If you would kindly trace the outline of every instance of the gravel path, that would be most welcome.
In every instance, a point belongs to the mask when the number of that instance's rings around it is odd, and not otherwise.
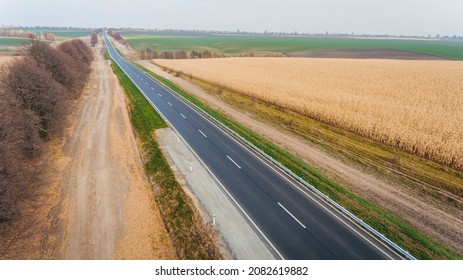
[[[75,129],[71,132],[63,149],[66,156],[70,158],[62,183],[64,192],[63,213],[66,226],[64,241],[66,245],[63,258],[70,259],[171,259],[176,258],[174,249],[165,229],[150,186],[143,170],[143,166],[128,116],[124,95],[108,63],[102,56],[102,47],[100,46],[96,55],[96,59],[88,88],[80,115],[76,120]]]

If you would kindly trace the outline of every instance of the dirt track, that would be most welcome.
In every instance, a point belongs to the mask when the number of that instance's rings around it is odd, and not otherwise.
[[[107,61],[103,59],[101,42],[94,50],[95,58],[88,83],[81,97],[73,102],[69,109],[70,114],[66,122],[66,129],[61,137],[57,137],[48,142],[45,153],[41,159],[34,163],[41,172],[41,185],[36,195],[23,203],[20,218],[10,226],[11,234],[0,241],[0,259],[177,259],[176,254],[155,202],[152,188],[146,176],[128,116],[124,94]]]
[[[76,122],[75,127],[63,148],[65,155],[70,158],[67,173],[62,180],[65,191],[63,209],[67,226],[64,240],[66,245],[62,258],[71,259],[110,259],[114,258],[133,259],[171,259],[176,257],[155,202],[151,188],[143,171],[143,167],[128,117],[124,96],[107,62],[103,59],[100,46],[87,93],[84,97],[82,111]]]
[[[454,247],[458,252],[463,252],[463,237],[461,233],[463,226],[463,213],[458,213],[453,209],[437,204],[431,199],[418,196],[407,188],[383,178],[369,173],[359,166],[345,161],[323,150],[319,147],[274,125],[251,114],[244,112],[228,104],[216,96],[207,93],[199,87],[183,79],[167,73],[148,61],[136,61],[154,72],[172,81],[199,98],[213,108],[218,109],[283,148],[293,153],[315,168],[334,180],[382,206],[386,209],[409,222],[423,232],[445,244]]]

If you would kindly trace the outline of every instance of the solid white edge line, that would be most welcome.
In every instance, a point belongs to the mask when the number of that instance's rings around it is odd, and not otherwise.
[[[199,128],[198,130],[206,139],[207,137],[207,135],[203,133]]]
[[[309,194],[306,192],[310,190],[303,189],[287,178],[287,176],[283,175],[283,171],[277,170],[272,166],[263,158],[254,151],[250,150],[247,146],[242,143],[231,134],[223,128],[218,125],[208,118],[201,112],[196,111],[196,107],[193,107],[182,99],[177,94],[171,93],[175,97],[200,115],[204,116],[204,119],[210,123],[215,126],[226,134],[230,136],[231,139],[250,152],[253,156],[257,158],[273,170],[275,171],[293,186],[295,187],[305,195],[315,202],[341,222],[356,233],[390,259],[394,259],[390,255],[380,248],[369,239],[339,217]],[[336,209],[331,204],[326,203],[327,206],[340,215],[354,224],[359,229],[366,234],[387,248],[390,249],[389,247],[382,242],[377,238],[342,213]],[[148,76],[149,78],[169,92],[169,90],[162,83],[155,81],[153,77]],[[397,254],[394,250],[391,249],[394,254],[403,259],[401,255]],[[146,75],[146,73],[142,72]]]
[[[290,183],[305,195],[311,199],[344,224],[385,255],[391,259],[393,259],[390,255],[385,252],[370,240],[360,233],[355,229],[344,221],[339,217],[333,213],[304,190],[291,181],[284,175],[278,170],[271,166],[261,157],[244,145],[234,137],[229,137],[241,146],[247,150],[254,156],[265,164],[273,170],[280,174],[284,179]],[[207,168],[209,172],[224,189],[228,194],[228,192],[220,182],[215,176],[207,167],[204,163],[194,151],[182,137],[184,142],[203,164]],[[272,247],[278,254],[282,259],[284,259],[274,246],[267,238],[252,220],[251,221],[253,224]],[[224,129],[213,122],[206,117],[203,118],[226,134],[232,136],[231,134]],[[382,244],[384,244],[364,229],[358,226],[362,231],[368,235]],[[170,93],[174,96],[189,107],[196,111],[192,106],[181,99],[175,94]],[[160,85],[160,84],[150,76],[138,69],[144,75],[155,82],[156,84]],[[345,218],[351,220],[336,209],[332,209],[334,210]],[[241,167],[237,164],[229,157],[227,156],[235,165],[241,169]],[[240,205],[236,202],[234,198],[229,194],[232,199],[233,199],[240,209],[242,209]],[[161,84],[162,87],[168,92],[171,91]],[[196,112],[200,115],[204,116],[201,112]],[[327,204],[329,207],[334,208],[331,205]],[[149,102],[150,100],[146,96],[145,97]],[[249,216],[242,210],[248,218]],[[141,93],[143,91],[140,89]],[[172,129],[174,127],[171,125]],[[155,106],[154,104],[151,105]]]
[[[240,169],[242,169],[240,165],[237,164],[231,157],[227,155],[227,158],[233,163]]]
[[[286,173],[282,173],[283,171],[276,169],[267,162],[267,160],[263,158],[256,152],[252,150],[242,143],[231,134],[223,128],[216,124],[211,120],[205,116],[200,112],[196,111],[196,109],[175,94],[170,93],[200,115],[204,116],[204,119],[210,123],[215,126],[226,134],[230,136],[230,138],[244,148],[254,156],[265,164],[270,168],[275,171],[293,186],[295,187],[305,195],[311,199],[319,205],[329,213],[348,227],[373,246],[390,259],[394,259],[365,236],[355,229],[350,225],[331,211],[309,194],[306,192],[310,190],[303,189],[291,180],[287,178]],[[377,238],[363,228],[358,225],[348,217],[336,209],[331,204],[325,203],[329,207],[344,218],[355,224],[360,230],[389,249],[389,247],[382,242]],[[167,91],[166,87],[150,77],[153,81],[160,85]],[[392,252],[399,257],[402,258],[402,256],[398,254],[393,250],[391,248],[391,253]]]
[[[278,170],[247,148],[247,147],[243,146],[252,154],[259,159],[270,168],[279,174],[294,187],[295,187],[301,192],[312,200],[319,205],[329,213],[349,228],[356,233],[365,240],[381,252],[386,256],[392,260],[394,259],[388,254],[354,228],[338,216],[312,196],[299,186],[286,177],[280,170]],[[371,237],[383,244],[382,242],[377,239],[364,229],[359,227],[363,232],[367,234]],[[345,216],[337,210],[333,209],[335,211],[339,214],[346,218],[350,220],[349,218]],[[332,208],[333,206],[326,204]]]
[[[362,238],[372,245],[386,256],[393,259],[390,255],[385,252],[370,240],[360,233],[355,229],[339,217],[332,212],[305,191],[298,186],[281,173],[281,171],[277,170],[272,166],[271,166],[260,156],[256,154],[256,152],[252,151],[245,145],[239,141],[223,128],[214,123],[214,122],[206,117],[200,112],[197,112],[196,109],[175,94],[171,93],[175,97],[200,115],[204,116],[205,120],[211,124],[215,126],[226,134],[230,136],[231,139],[250,152],[250,153],[279,174],[287,181],[308,197],[318,204],[329,213],[348,227],[356,233]],[[361,227],[357,226],[366,234],[382,244],[383,243]],[[169,92],[163,84],[161,84],[145,73],[143,71],[142,73]],[[259,232],[264,236],[267,241],[278,254],[281,258],[283,256],[277,251],[272,243],[265,237],[259,228]],[[332,209],[335,211],[350,221],[350,219],[335,209]],[[221,184],[220,182],[210,170],[206,167],[209,171],[212,176]],[[196,154],[190,146],[190,148],[196,156]],[[228,194],[228,192],[222,184],[222,186]],[[185,143],[189,146],[187,142],[182,138]],[[326,204],[332,208],[334,207],[328,204]],[[253,224],[257,227],[253,221]],[[174,127],[171,125],[172,129]],[[245,213],[247,217],[249,216]],[[396,255],[395,251],[393,251]]]
[[[186,116],[181,113],[180,114],[185,120],[186,118]]]
[[[165,117],[157,108],[152,102],[134,81],[130,76],[129,77],[136,86],[144,96],[145,98],[161,116],[170,126],[177,134],[201,163],[205,167],[208,172],[216,181],[229,197],[246,217],[248,220],[265,240],[267,243],[282,260],[286,260],[283,256],[276,248],[262,231],[246,212],[244,210],[240,204],[236,200],[229,192],[222,183],[218,179],[209,168],[191,147],[175,128]],[[111,57],[121,68],[125,72],[119,64],[114,58],[110,51],[109,53]],[[140,71],[142,70],[137,70]]]
[[[299,221],[292,213],[288,210],[279,202],[276,203],[285,211],[297,222],[305,229],[306,229],[306,226]]]

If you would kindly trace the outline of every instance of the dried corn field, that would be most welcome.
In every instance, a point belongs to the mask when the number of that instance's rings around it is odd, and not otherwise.
[[[235,90],[269,103],[298,112],[321,121],[426,158],[463,171],[463,62],[445,61],[358,60],[346,59],[272,58],[229,58],[225,59],[180,60],[155,60],[156,64]]]

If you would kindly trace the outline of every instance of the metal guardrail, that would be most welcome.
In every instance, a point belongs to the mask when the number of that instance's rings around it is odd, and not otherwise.
[[[392,248],[405,257],[411,260],[416,260],[416,258],[407,251],[402,248],[386,237],[349,211],[313,186],[269,155],[221,122],[178,93],[163,84],[142,70],[142,72],[163,88],[182,99],[185,102],[202,114],[211,120],[217,125],[238,139],[246,145],[268,160],[303,185],[311,190],[338,210],[350,218],[369,232]]]
[[[407,251],[402,248],[389,239],[359,218],[323,193],[286,167],[269,155],[221,122],[175,91],[165,85],[141,69],[135,64],[129,61],[127,61],[142,71],[145,75],[167,91],[175,95],[181,99],[187,104],[201,114],[206,117],[227,132],[268,160],[298,182],[312,191],[331,205],[340,212],[348,217],[370,233],[392,248],[403,256],[411,260],[416,260],[416,258]],[[163,119],[169,123],[152,102],[150,103]],[[143,94],[148,101],[150,100]],[[142,93],[143,91],[139,88]]]
[[[386,237],[349,211],[313,186],[269,155],[221,122],[178,93],[163,84],[144,71],[140,70],[146,75],[163,88],[180,98],[191,107],[193,107],[203,115],[211,120],[227,132],[231,134],[249,147],[268,160],[303,185],[311,190],[330,204],[342,213],[344,214],[360,225],[376,237],[405,257],[411,260],[416,260],[416,258],[407,251],[402,248]]]

